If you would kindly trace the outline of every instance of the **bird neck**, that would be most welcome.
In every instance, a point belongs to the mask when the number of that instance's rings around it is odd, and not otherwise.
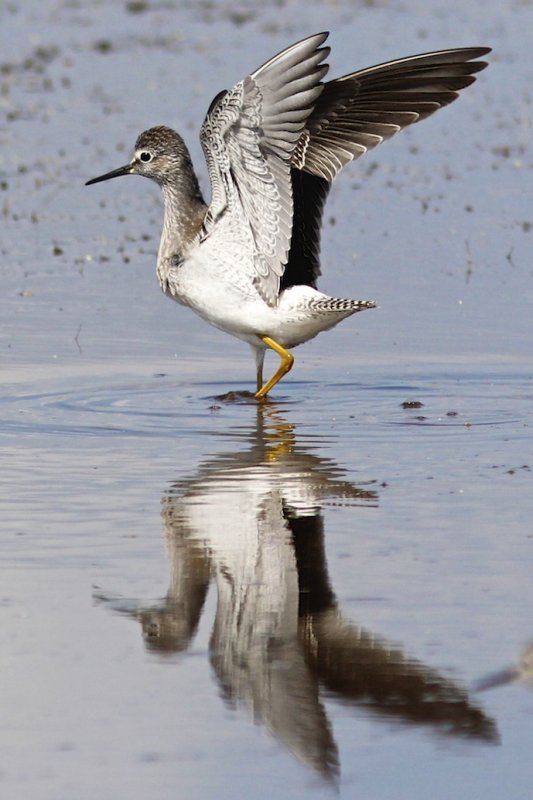
[[[175,260],[186,258],[195,240],[204,220],[207,208],[200,191],[199,186],[191,165],[190,173],[186,174],[180,173],[169,177],[161,186],[164,198],[164,221],[158,257],[158,269],[163,270],[169,263],[169,259]]]

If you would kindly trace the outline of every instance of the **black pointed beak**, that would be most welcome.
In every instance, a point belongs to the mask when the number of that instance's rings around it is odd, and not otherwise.
[[[119,168],[102,175],[94,178],[90,180],[85,183],[86,186],[91,185],[96,183],[125,175],[131,174],[133,170],[133,165],[130,163]]]
[[[517,670],[513,668],[508,668],[496,673],[494,673],[479,680],[474,687],[476,691],[483,691],[505,685],[510,683],[520,677]]]

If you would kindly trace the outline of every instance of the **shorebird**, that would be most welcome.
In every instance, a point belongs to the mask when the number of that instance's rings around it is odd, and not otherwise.
[[[529,642],[524,648],[519,657],[517,664],[503,669],[498,672],[493,673],[486,676],[475,683],[474,689],[478,691],[483,691],[509,684],[515,682],[519,682],[533,688],[533,642]]]
[[[129,174],[147,176],[161,187],[164,198],[164,221],[157,261],[157,274],[161,288],[168,297],[189,307],[212,325],[250,344],[256,358],[257,400],[262,400],[294,364],[290,349],[309,340],[356,312],[375,307],[374,301],[335,298],[318,291],[320,235],[323,209],[331,184],[342,167],[412,123],[422,120],[453,101],[487,64],[479,59],[491,48],[475,47],[444,50],[395,60],[324,82],[330,48],[323,46],[329,33],[320,33],[293,44],[213,100],[199,133],[211,184],[211,203],[205,204],[188,150],[180,134],[162,125],[142,132],[136,141],[133,158],[126,165],[88,181],[87,185]],[[270,379],[263,381],[264,356],[269,347],[281,357],[280,365]]]

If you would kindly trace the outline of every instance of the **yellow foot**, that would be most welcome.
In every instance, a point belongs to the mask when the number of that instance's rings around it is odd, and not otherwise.
[[[256,392],[255,397],[258,401],[265,399],[270,390],[280,381],[283,376],[289,372],[292,367],[294,362],[294,358],[291,353],[270,337],[266,336],[259,337],[264,344],[275,351],[281,358],[281,363],[278,369],[272,377]]]

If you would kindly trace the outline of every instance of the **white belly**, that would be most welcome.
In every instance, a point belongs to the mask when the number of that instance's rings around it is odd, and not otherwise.
[[[333,326],[353,312],[349,311],[317,311],[313,306],[314,301],[328,297],[308,286],[294,286],[282,292],[275,306],[267,304],[257,289],[253,258],[253,244],[248,230],[230,218],[218,221],[215,233],[209,236],[181,263],[172,267],[168,275],[168,288],[165,292],[178,302],[188,306],[212,325],[255,346],[259,346],[258,336],[269,336],[283,346],[290,348],[309,340],[320,332]]]

